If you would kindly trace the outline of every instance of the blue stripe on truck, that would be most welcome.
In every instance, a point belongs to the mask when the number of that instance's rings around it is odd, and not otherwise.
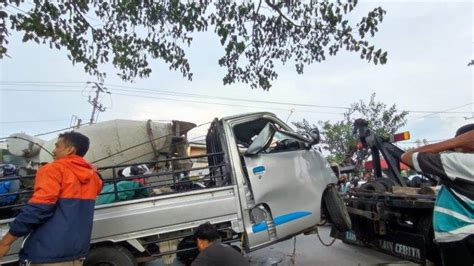
[[[312,214],[311,212],[305,211],[297,211],[299,212],[294,212],[279,216],[278,216],[274,218],[274,222],[275,226],[278,226],[301,218]],[[257,233],[268,229],[266,222],[265,221],[260,223],[252,225],[252,229],[253,233]]]

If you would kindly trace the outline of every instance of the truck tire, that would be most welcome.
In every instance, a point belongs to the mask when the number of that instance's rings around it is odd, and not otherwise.
[[[84,263],[85,266],[101,266],[105,265],[116,266],[137,266],[137,262],[135,258],[130,251],[123,247],[119,246],[103,246],[95,248],[91,250]]]
[[[346,207],[345,203],[337,191],[336,187],[333,185],[328,187],[325,191],[323,195],[323,200],[324,202],[331,221],[337,229],[338,231],[343,232],[350,230],[352,226],[349,214]]]
[[[379,183],[383,185],[385,189],[385,191],[390,192],[391,192],[394,190],[391,188],[397,184],[392,180],[387,178],[379,178],[374,181]]]
[[[376,181],[371,181],[366,183],[361,186],[361,189],[371,191],[380,193],[385,192],[386,192],[386,189],[384,185]]]

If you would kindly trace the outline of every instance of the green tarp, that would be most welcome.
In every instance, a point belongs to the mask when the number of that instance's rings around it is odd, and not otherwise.
[[[117,183],[117,193],[111,193],[115,192],[115,188],[114,184],[105,184],[102,189],[101,194],[96,200],[96,205],[100,205],[122,201],[134,199],[144,198],[149,196],[148,190],[142,187],[144,186],[138,182],[134,181],[121,181]],[[108,194],[103,194],[105,193],[110,193]]]

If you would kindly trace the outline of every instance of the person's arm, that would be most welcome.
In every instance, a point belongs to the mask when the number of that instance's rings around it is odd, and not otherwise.
[[[33,195],[26,206],[24,206],[20,213],[10,225],[10,229],[9,233],[14,236],[17,237],[25,236],[38,226],[44,223],[54,215],[57,200],[58,200],[61,188],[62,174],[61,165],[50,164],[40,168],[35,178],[35,186]]]
[[[474,152],[474,131],[470,131],[458,136],[459,137],[452,138],[438,143],[426,145],[406,152],[401,156],[401,161],[406,164],[410,166],[414,166],[413,159],[413,153],[438,153],[451,150],[461,149],[465,152]]]
[[[17,237],[9,233],[7,233],[0,241],[0,258],[6,255],[10,249],[10,248],[13,243],[17,238]]]

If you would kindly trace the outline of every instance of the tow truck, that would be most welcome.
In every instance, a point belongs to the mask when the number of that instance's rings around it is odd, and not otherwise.
[[[333,227],[331,235],[346,243],[369,247],[411,261],[424,264],[428,260],[432,262],[439,262],[439,257],[433,239],[434,239],[432,218],[436,195],[432,186],[414,187],[408,186],[409,181],[400,175],[400,157],[405,152],[393,143],[399,141],[409,139],[409,131],[387,137],[381,136],[368,127],[368,122],[362,119],[354,121],[354,132],[359,138],[361,147],[370,150],[374,172],[369,181],[358,188],[351,189],[344,197],[352,224],[352,229],[343,232]],[[431,185],[437,184],[437,178],[421,173],[431,181]],[[382,170],[381,155],[387,164],[387,169],[385,174]]]

